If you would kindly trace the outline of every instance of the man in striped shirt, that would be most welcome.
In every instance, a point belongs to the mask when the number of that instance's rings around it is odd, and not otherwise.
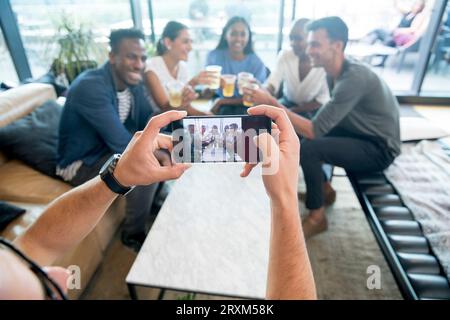
[[[59,137],[57,174],[72,185],[78,186],[97,175],[102,165],[111,155],[123,152],[135,132],[143,129],[153,113],[153,109],[142,85],[142,73],[144,69],[146,57],[144,45],[144,35],[139,30],[131,29],[114,30],[110,37],[110,46],[109,61],[100,68],[88,71],[79,76],[70,87],[60,124]],[[127,212],[122,237],[123,243],[138,251],[145,238],[146,234],[145,224],[151,208],[157,185],[136,188],[127,195]],[[166,164],[171,162],[169,156],[159,153],[157,157]]]

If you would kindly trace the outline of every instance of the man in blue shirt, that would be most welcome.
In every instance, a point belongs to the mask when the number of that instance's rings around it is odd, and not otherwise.
[[[78,186],[97,175],[102,165],[111,155],[123,152],[135,132],[143,129],[153,112],[144,88],[141,83],[146,57],[144,45],[144,35],[138,30],[130,29],[114,30],[110,36],[110,46],[109,61],[99,68],[85,72],[76,79],[70,87],[61,120],[59,134],[58,159],[57,174],[70,184]],[[137,250],[146,237],[145,223],[150,211],[157,185],[153,184],[145,187],[137,187],[127,195],[126,217],[122,237],[123,243]],[[170,157],[164,157],[159,153],[159,160],[170,161]]]

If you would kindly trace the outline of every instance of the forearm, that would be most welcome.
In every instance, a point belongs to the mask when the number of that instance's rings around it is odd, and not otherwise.
[[[197,109],[191,105],[190,104],[187,108],[187,111],[190,116],[202,116],[209,115],[208,113],[201,111]]]
[[[195,77],[191,79],[188,83],[188,85],[192,86],[194,89],[198,84],[198,83]]]
[[[296,196],[292,195],[289,200],[282,204],[276,204],[272,202],[272,216],[271,237],[269,259],[268,282],[266,295],[267,299],[316,299],[316,290],[312,271],[301,226]]]
[[[198,85],[200,84],[199,79],[199,77],[197,76],[195,77],[193,77],[188,83],[188,85],[192,86],[194,88]]]
[[[165,96],[161,95],[160,96],[158,99],[154,98],[154,99],[156,103],[160,108],[162,112],[164,112],[169,111],[173,109],[170,105],[169,99],[168,96],[164,95]]]
[[[50,204],[50,205],[37,221],[20,237],[14,243],[28,255],[42,265],[50,265],[59,257],[76,245],[90,233],[98,222],[102,217],[117,195],[110,190],[99,177],[97,177],[63,195]]]
[[[274,96],[276,95],[275,88],[272,84],[269,84],[265,86],[266,91],[270,93],[270,95]]]
[[[285,110],[288,116],[288,117],[297,133],[309,139],[314,139],[314,132],[312,123],[310,120],[303,117],[293,112],[280,103],[275,99],[271,99],[274,106],[281,108]]]
[[[214,103],[214,105],[212,109],[210,110],[214,113],[218,112],[223,105],[238,105],[242,104],[242,98],[218,98]]]
[[[220,104],[223,105],[237,105],[242,104],[242,98],[222,98],[224,99],[220,99]]]
[[[404,35],[413,34],[415,30],[412,28],[397,28],[394,32],[394,36],[397,35]]]
[[[309,102],[299,105],[298,105],[292,108],[290,108],[291,111],[295,113],[304,112],[309,112],[314,111],[321,107],[321,104],[315,100]]]

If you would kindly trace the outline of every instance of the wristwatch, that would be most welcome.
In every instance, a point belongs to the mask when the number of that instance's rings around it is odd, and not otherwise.
[[[112,192],[122,195],[126,195],[134,189],[134,187],[127,187],[122,185],[118,182],[114,176],[114,171],[116,167],[117,163],[121,156],[120,154],[115,154],[109,158],[107,162],[103,165],[99,173],[100,177],[105,183]]]

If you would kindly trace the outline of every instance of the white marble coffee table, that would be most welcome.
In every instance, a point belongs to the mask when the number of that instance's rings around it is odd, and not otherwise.
[[[132,298],[136,298],[135,286],[149,287],[232,297],[260,299],[265,297],[269,248],[270,226],[270,203],[263,186],[259,169],[252,173],[249,178],[244,179],[239,176],[243,164],[197,164],[187,171],[181,179],[176,182],[159,213],[154,224],[126,279]]]

